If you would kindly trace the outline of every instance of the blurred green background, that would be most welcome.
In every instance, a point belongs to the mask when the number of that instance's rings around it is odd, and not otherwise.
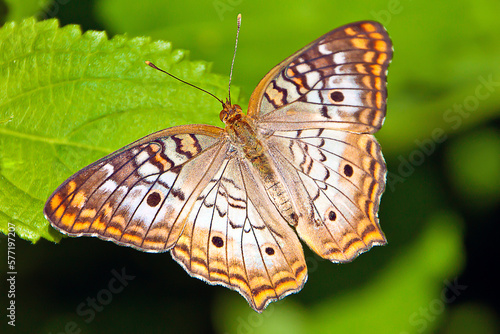
[[[376,247],[349,264],[339,265],[322,260],[305,248],[309,271],[309,280],[302,291],[270,306],[260,315],[254,312],[237,293],[190,278],[167,254],[147,254],[91,238],[64,239],[58,244],[42,239],[35,244],[16,238],[16,327],[10,329],[4,316],[0,326],[21,333],[337,333],[498,333],[500,329],[498,280],[494,268],[498,266],[500,172],[500,3],[496,0],[419,1],[403,0],[274,2],[241,0],[187,1],[77,0],[0,0],[0,23],[36,16],[40,20],[56,17],[63,25],[78,24],[84,30],[105,30],[109,37],[121,34],[171,41],[174,49],[190,50],[190,59],[212,62],[212,72],[227,77],[234,46],[236,14],[243,13],[243,21],[233,79],[235,93],[243,107],[260,79],[281,60],[319,36],[343,24],[360,20],[377,20],[387,28],[395,48],[394,58],[389,70],[389,96],[387,117],[383,129],[377,134],[388,165],[389,174],[379,213],[381,225],[389,242],[386,247]],[[213,110],[205,111],[207,102],[197,104],[195,99],[186,107],[190,112],[175,116],[175,123],[189,123],[205,112],[209,123],[219,125],[217,104],[210,102]],[[171,125],[169,113],[156,113],[158,127],[139,134],[118,131],[125,144],[149,132]],[[61,175],[49,185],[35,182],[41,197],[49,195],[56,185],[85,164],[75,163],[69,174]],[[110,294],[108,284],[117,273],[124,272],[131,277],[120,292]],[[6,237],[0,236],[2,283],[6,280]],[[9,170],[6,146],[0,146],[0,172]],[[216,94],[224,99],[224,84],[219,77],[214,77]],[[3,114],[0,106],[0,127],[9,125],[8,113]],[[10,214],[6,208],[0,214],[4,222],[9,221]],[[58,239],[58,233],[48,231],[44,238]],[[95,298],[104,302],[91,308]],[[37,219],[42,219],[42,211],[37,209]],[[6,297],[1,309],[8,307]],[[61,119],[56,126],[64,127]]]

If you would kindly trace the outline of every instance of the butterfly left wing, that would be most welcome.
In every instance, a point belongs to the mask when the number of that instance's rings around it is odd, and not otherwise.
[[[150,252],[161,252],[169,250],[177,241],[184,227],[185,219],[203,186],[209,181],[226,155],[228,145],[221,137],[222,129],[214,126],[198,126],[173,127],[150,135],[105,157],[76,173],[55,190],[46,203],[44,213],[51,225],[63,233],[73,236],[94,236],[123,245]]]
[[[260,196],[266,192],[261,183],[253,177],[245,160],[235,156],[226,160],[217,173],[199,196],[187,221],[183,232],[172,252],[174,259],[181,264],[190,275],[201,279],[211,284],[219,284],[239,292],[257,312],[262,312],[268,303],[300,290],[307,279],[307,269],[301,245],[296,235],[266,196]]]

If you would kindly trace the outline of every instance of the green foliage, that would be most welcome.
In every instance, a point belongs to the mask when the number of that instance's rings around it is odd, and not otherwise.
[[[498,333],[499,323],[497,314],[487,307],[476,303],[464,303],[452,311],[449,317],[450,319],[450,326],[442,333],[447,334],[468,333],[483,334],[494,334]]]
[[[189,62],[185,51],[173,50],[168,42],[153,42],[148,38],[129,38],[118,35],[109,40],[104,32],[89,31],[82,35],[79,27],[72,25],[60,29],[56,20],[37,22],[29,19],[20,23],[8,23],[0,31],[0,118],[3,122],[0,127],[0,231],[7,232],[7,222],[15,222],[18,236],[34,242],[43,237],[49,240],[59,240],[59,234],[54,232],[41,214],[46,198],[64,179],[87,164],[143,136],[169,126],[188,123],[213,123],[218,120],[217,112],[221,108],[214,99],[145,65],[144,61],[149,60],[179,76],[223,96],[228,79],[208,73],[210,65],[204,62]],[[237,88],[232,95],[237,97]]]
[[[456,140],[449,148],[446,155],[448,174],[453,184],[460,195],[470,206],[491,207],[499,203],[500,199],[500,133],[492,128],[473,132],[462,137]]]
[[[13,21],[17,20],[34,15],[35,16],[43,16],[46,10],[50,3],[50,0],[4,0],[7,8],[8,14],[5,19],[7,21]]]

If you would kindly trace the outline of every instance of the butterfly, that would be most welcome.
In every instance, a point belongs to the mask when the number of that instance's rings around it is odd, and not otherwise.
[[[44,209],[45,216],[54,228],[69,236],[93,236],[147,252],[171,252],[172,256],[191,276],[238,291],[256,312],[262,312],[269,303],[301,290],[307,279],[307,269],[300,239],[321,257],[337,263],[348,262],[375,245],[383,245],[387,242],[378,222],[379,202],[385,187],[386,166],[380,147],[373,134],[381,128],[386,114],[386,74],[392,55],[392,43],[383,26],[377,22],[363,21],[342,26],[320,37],[273,68],[260,82],[250,97],[247,115],[241,107],[226,100],[220,113],[225,129],[208,125],[186,125],[169,128],[149,135],[101,159],[79,171],[59,186],[49,198]]]

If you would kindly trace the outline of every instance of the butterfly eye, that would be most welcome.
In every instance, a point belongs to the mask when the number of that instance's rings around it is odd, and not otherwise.
[[[147,197],[147,204],[151,207],[156,207],[160,202],[162,197],[160,193],[156,191],[152,191]]]
[[[344,167],[344,175],[348,177],[351,177],[353,174],[353,169],[351,165],[347,164]]]
[[[227,112],[225,109],[221,111],[219,115],[220,120],[224,122],[224,120],[227,116]]]
[[[344,94],[342,92],[338,91],[333,91],[330,93],[330,97],[333,102],[342,102],[344,99]]]
[[[224,243],[223,239],[217,236],[213,236],[215,237],[212,237],[212,241],[213,245],[219,248],[223,247]]]

